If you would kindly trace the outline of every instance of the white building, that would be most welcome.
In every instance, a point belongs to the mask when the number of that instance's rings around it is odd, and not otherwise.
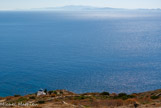
[[[43,89],[41,89],[37,92],[37,96],[39,96],[46,95],[46,94]]]

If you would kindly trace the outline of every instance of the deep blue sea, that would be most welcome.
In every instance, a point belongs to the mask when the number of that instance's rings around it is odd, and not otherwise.
[[[100,92],[104,91],[113,92],[127,92],[125,93],[141,92],[150,90],[161,89],[161,12],[153,10],[154,11],[134,11],[113,12],[71,12],[33,11],[4,11],[0,12],[0,96],[5,96],[17,94],[21,94],[22,95],[30,93],[34,93],[41,88],[50,90],[61,89],[66,89],[77,93],[90,92]]]

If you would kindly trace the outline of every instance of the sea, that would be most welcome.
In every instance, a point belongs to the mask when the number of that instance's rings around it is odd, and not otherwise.
[[[161,89],[161,10],[123,10],[119,11],[115,10],[114,11],[110,10],[111,11],[36,11],[0,11],[0,96],[8,96],[18,94],[23,95],[37,92],[40,89],[54,90],[59,89],[65,89],[76,93],[99,92],[107,91],[111,93],[119,93],[123,92],[128,93],[135,93],[158,89]]]

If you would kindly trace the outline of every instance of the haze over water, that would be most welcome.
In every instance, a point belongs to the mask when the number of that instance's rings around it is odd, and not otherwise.
[[[115,92],[125,92],[129,93],[136,92],[140,92],[157,89],[161,88],[161,12],[153,11],[148,12],[144,11],[103,12],[37,12],[4,12],[0,12],[0,96],[8,96],[8,95],[33,93],[42,88],[47,88],[48,90],[65,89],[78,93],[87,92],[100,92],[104,91]]]

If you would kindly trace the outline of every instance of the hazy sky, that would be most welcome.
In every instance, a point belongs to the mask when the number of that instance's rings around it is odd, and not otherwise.
[[[161,0],[0,0],[0,10],[21,9],[25,9],[38,8],[49,7],[53,7],[69,5],[85,5],[101,7],[105,7],[122,8],[154,8],[161,8]]]

